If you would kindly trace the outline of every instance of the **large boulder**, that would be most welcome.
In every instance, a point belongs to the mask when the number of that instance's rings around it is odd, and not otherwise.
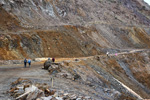
[[[48,69],[51,65],[52,61],[51,63],[51,60],[46,60],[48,61],[45,61],[44,65],[44,69]]]

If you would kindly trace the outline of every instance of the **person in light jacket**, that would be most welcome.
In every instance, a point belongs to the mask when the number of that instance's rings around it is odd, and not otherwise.
[[[28,62],[30,68],[31,65],[31,60],[29,58]]]

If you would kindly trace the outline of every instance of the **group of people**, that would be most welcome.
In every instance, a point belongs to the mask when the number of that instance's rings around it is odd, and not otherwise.
[[[29,59],[27,60],[26,58],[24,61],[24,66],[25,68],[28,62],[30,68],[31,65],[31,60]]]
[[[31,65],[31,60],[29,58],[28,61],[25,57],[24,62],[24,66],[25,68],[27,66],[27,62],[30,68]],[[55,58],[50,59],[50,58],[47,59],[53,62],[55,62]]]

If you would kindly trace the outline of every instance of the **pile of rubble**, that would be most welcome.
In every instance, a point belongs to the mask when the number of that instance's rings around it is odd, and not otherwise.
[[[18,78],[16,81],[11,84],[11,87],[9,91],[8,91],[11,95],[12,96],[18,100],[92,100],[91,97],[87,96],[81,96],[80,94],[80,96],[76,94],[68,93],[67,93],[62,90],[56,90],[51,88],[48,84],[44,83],[43,84],[37,83],[31,83],[33,82],[27,79]]]
[[[54,77],[64,78],[72,80],[76,80],[81,79],[81,77],[76,71],[71,69],[72,68],[67,68],[64,66],[62,65],[64,64],[56,63],[49,63],[47,60],[44,64],[44,69],[48,70],[49,72],[49,74],[54,75],[56,76]]]

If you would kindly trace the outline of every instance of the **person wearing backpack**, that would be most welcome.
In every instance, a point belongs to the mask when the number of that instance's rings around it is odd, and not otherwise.
[[[30,68],[31,62],[30,58],[28,61],[29,66]]]
[[[26,67],[26,66],[27,61],[25,57],[24,63],[24,67]]]

